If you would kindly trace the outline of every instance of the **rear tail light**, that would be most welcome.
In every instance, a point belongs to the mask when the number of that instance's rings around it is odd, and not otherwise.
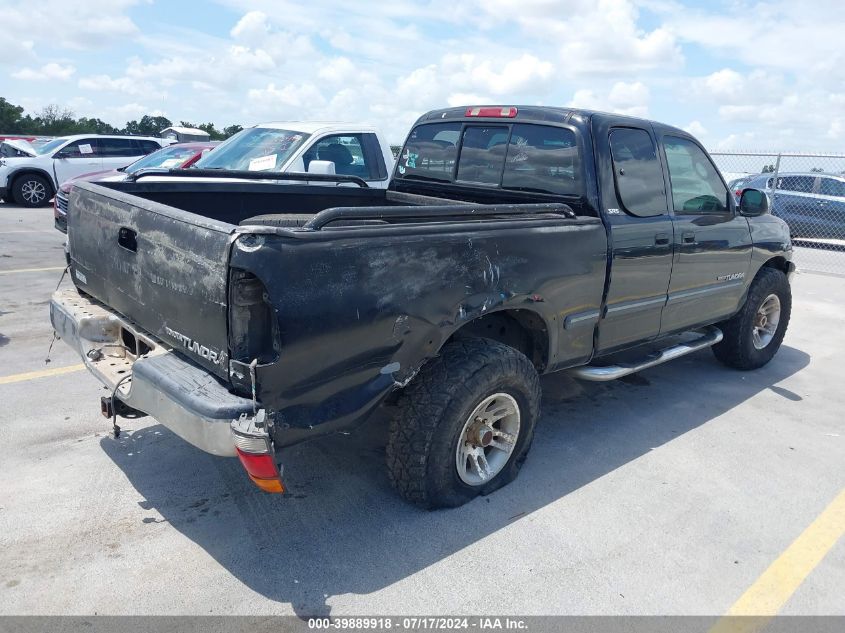
[[[251,480],[263,491],[271,493],[285,493],[285,488],[281,478],[281,473],[276,463],[272,442],[267,431],[266,418],[262,410],[257,417],[260,425],[256,425],[256,418],[243,415],[232,427],[234,441],[238,457]]]
[[[266,492],[275,493],[284,493],[285,489],[281,479],[281,475],[272,454],[256,454],[244,452],[239,447],[237,450],[238,456],[248,475],[253,482],[260,488]]]
[[[468,117],[480,117],[503,118],[512,118],[516,117],[518,110],[516,107],[470,107],[466,109],[465,116]]]

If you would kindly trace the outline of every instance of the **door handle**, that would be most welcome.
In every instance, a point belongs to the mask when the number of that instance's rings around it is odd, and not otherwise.
[[[654,240],[655,245],[669,245],[669,238],[668,234],[664,233],[657,233]]]
[[[682,234],[682,239],[683,243],[688,244],[694,244],[695,242],[695,234],[692,232],[685,232],[683,233]]]
[[[132,252],[137,252],[137,235],[136,231],[125,227],[120,227],[118,234],[118,244],[122,247]]]

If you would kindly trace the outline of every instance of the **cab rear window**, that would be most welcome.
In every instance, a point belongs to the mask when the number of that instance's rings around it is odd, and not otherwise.
[[[400,154],[395,177],[442,182],[453,182],[543,193],[579,195],[583,192],[583,179],[576,137],[572,130],[553,126],[529,124],[466,124],[459,122],[422,124],[414,129]]]

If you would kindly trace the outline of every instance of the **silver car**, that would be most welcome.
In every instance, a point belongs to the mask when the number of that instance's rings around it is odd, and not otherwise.
[[[750,188],[764,190],[770,196],[772,214],[782,218],[789,225],[792,237],[834,239],[845,239],[845,177],[837,175],[821,173],[778,173],[776,183],[774,174],[767,173],[756,176],[738,185],[739,191]]]

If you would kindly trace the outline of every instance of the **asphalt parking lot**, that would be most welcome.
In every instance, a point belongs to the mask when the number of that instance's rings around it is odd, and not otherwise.
[[[793,552],[791,587],[779,609],[782,614],[845,614],[845,538],[826,543],[808,528],[845,489],[845,392],[842,388],[842,358],[845,351],[845,278],[803,273],[794,278],[794,315],[780,354],[764,369],[746,374],[723,368],[708,350],[610,384],[583,384],[562,375],[544,377],[544,410],[531,454],[514,484],[459,509],[427,513],[405,504],[391,491],[384,468],[384,420],[373,420],[355,435],[330,437],[283,451],[288,495],[264,495],[249,483],[237,460],[214,458],[192,447],[149,418],[121,422],[125,434],[115,441],[99,411],[100,384],[80,366],[78,357],[59,340],[44,364],[52,334],[46,306],[64,268],[63,236],[52,228],[51,209],[27,210],[0,203],[0,614],[524,614],[724,614],[800,539],[810,539]],[[845,518],[831,520],[836,531]]]

